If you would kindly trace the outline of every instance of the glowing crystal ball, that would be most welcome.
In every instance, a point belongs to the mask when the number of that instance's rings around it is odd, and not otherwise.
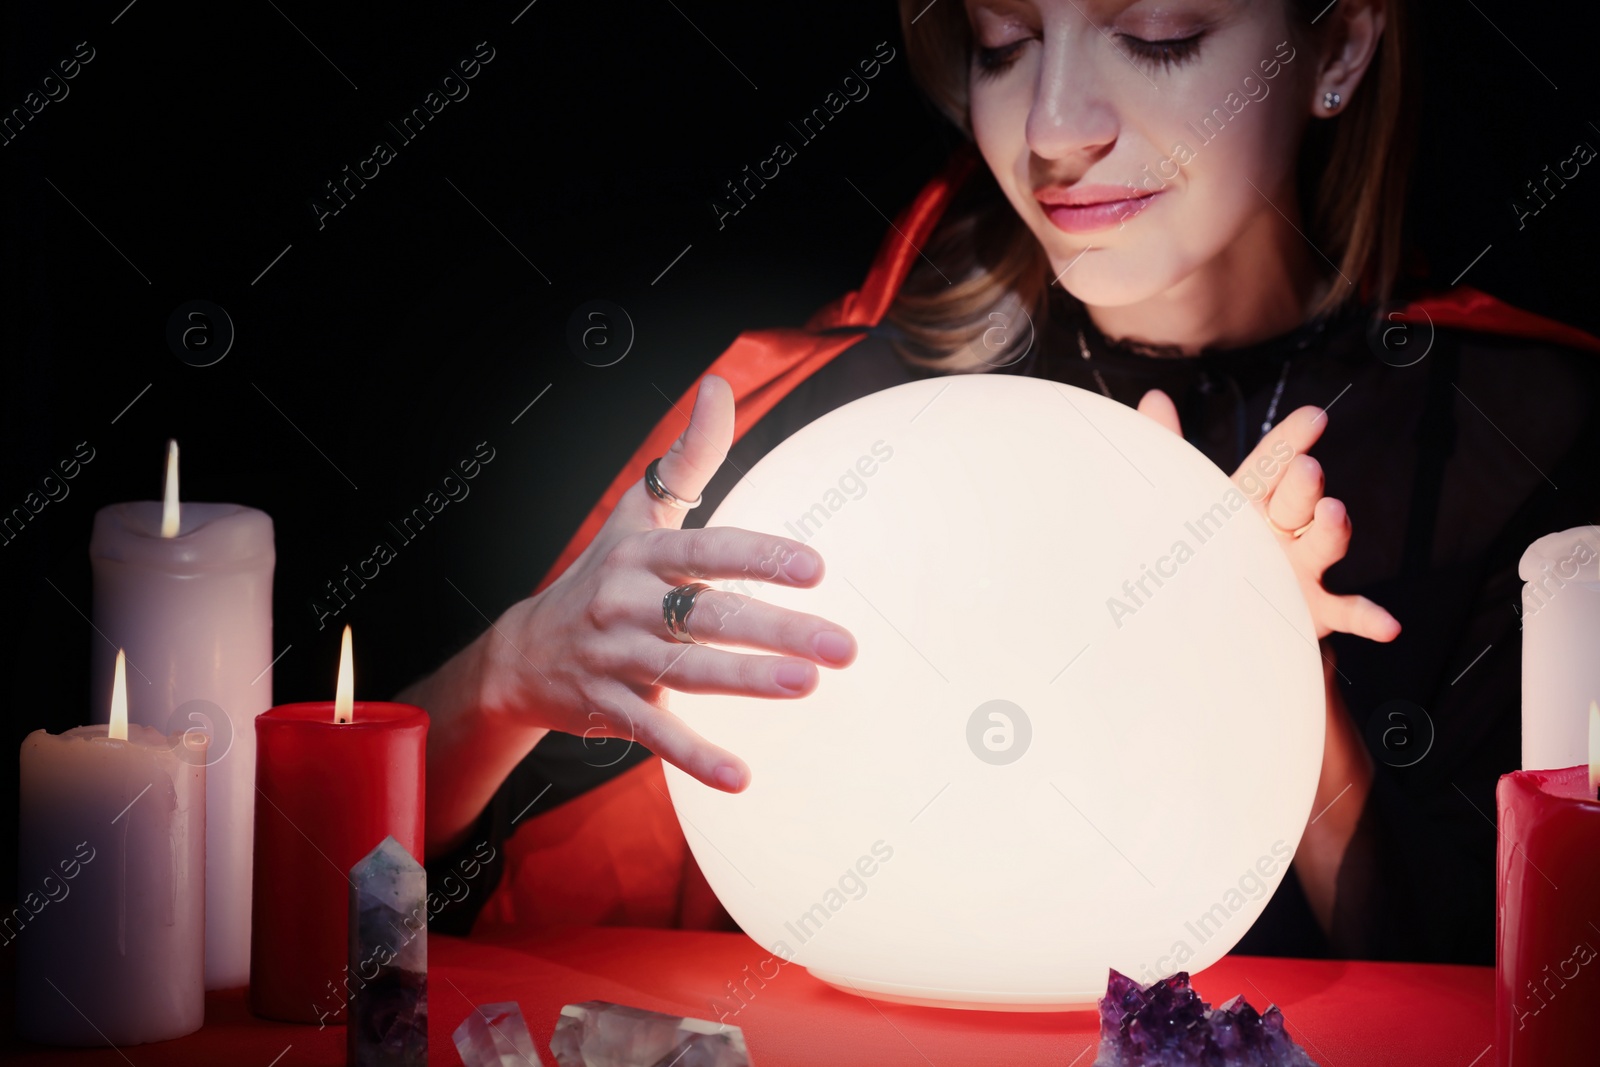
[[[841,989],[887,1000],[1003,1010],[1050,1010],[1090,1004],[1105,991],[1109,967],[1144,981],[1213,964],[1250,928],[1281,879],[1309,816],[1324,742],[1324,685],[1310,614],[1275,536],[1227,476],[1188,443],[1123,404],[1055,382],[1017,375],[985,373],[923,379],[869,395],[825,414],[773,449],[734,487],[707,523],[785,535],[816,548],[827,564],[821,585],[801,590],[749,580],[713,584],[843,624],[858,638],[859,656],[849,668],[822,668],[817,690],[794,701],[670,691],[670,708],[703,736],[744,757],[754,777],[743,794],[721,793],[667,765],[670,794],[694,856],[727,911],[762,947]]]

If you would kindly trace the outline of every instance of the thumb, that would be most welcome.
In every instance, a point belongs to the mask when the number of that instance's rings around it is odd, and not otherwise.
[[[707,372],[700,380],[688,426],[659,459],[657,475],[661,484],[680,500],[693,501],[699,497],[726,457],[732,442],[735,410],[732,388],[724,378]],[[616,510],[616,519],[630,529],[661,527],[680,529],[688,511],[668,504],[650,493],[642,476],[625,493]]]
[[[1174,433],[1182,436],[1181,426],[1176,406],[1166,393],[1158,389],[1151,389],[1144,394],[1136,408],[1138,412],[1152,419],[1160,425]]]

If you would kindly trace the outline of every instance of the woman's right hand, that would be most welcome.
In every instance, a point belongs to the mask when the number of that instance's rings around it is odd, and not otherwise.
[[[810,588],[821,580],[824,562],[816,551],[788,538],[729,527],[682,530],[685,511],[658,500],[639,479],[625,492],[601,529],[567,570],[541,592],[510,607],[494,625],[502,640],[489,639],[482,688],[483,710],[519,723],[589,737],[619,737],[634,740],[707,785],[736,793],[748,785],[749,768],[738,756],[705,740],[664,707],[665,690],[787,698],[807,695],[818,683],[817,663],[838,668],[852,663],[858,647],[848,631],[820,617],[767,604],[746,595],[714,588],[700,593],[688,623],[696,639],[777,654],[756,655],[679,642],[666,629],[661,601],[669,588],[692,581],[750,580]],[[733,391],[724,378],[709,374],[702,377],[689,426],[658,463],[660,481],[681,499],[696,500],[724,460],[733,440]]]

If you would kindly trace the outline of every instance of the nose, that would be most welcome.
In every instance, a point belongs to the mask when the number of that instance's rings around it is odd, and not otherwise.
[[[1055,160],[1085,154],[1091,161],[1107,152],[1117,139],[1119,123],[1106,91],[1109,79],[1102,68],[1109,50],[1115,47],[1080,15],[1071,12],[1078,24],[1061,27],[1044,38],[1042,60],[1026,126],[1026,138],[1031,151],[1038,157]]]

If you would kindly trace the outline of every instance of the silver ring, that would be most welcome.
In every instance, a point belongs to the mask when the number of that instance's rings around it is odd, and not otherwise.
[[[706,582],[695,582],[673,587],[663,597],[663,611],[666,627],[670,635],[680,642],[700,644],[706,643],[695,638],[689,631],[689,618],[699,594],[711,588]]]
[[[703,493],[692,501],[686,501],[671,492],[661,481],[658,474],[658,465],[660,461],[659,457],[650,462],[645,473],[645,483],[648,490],[659,500],[673,507],[686,510],[699,506],[703,500]]]

